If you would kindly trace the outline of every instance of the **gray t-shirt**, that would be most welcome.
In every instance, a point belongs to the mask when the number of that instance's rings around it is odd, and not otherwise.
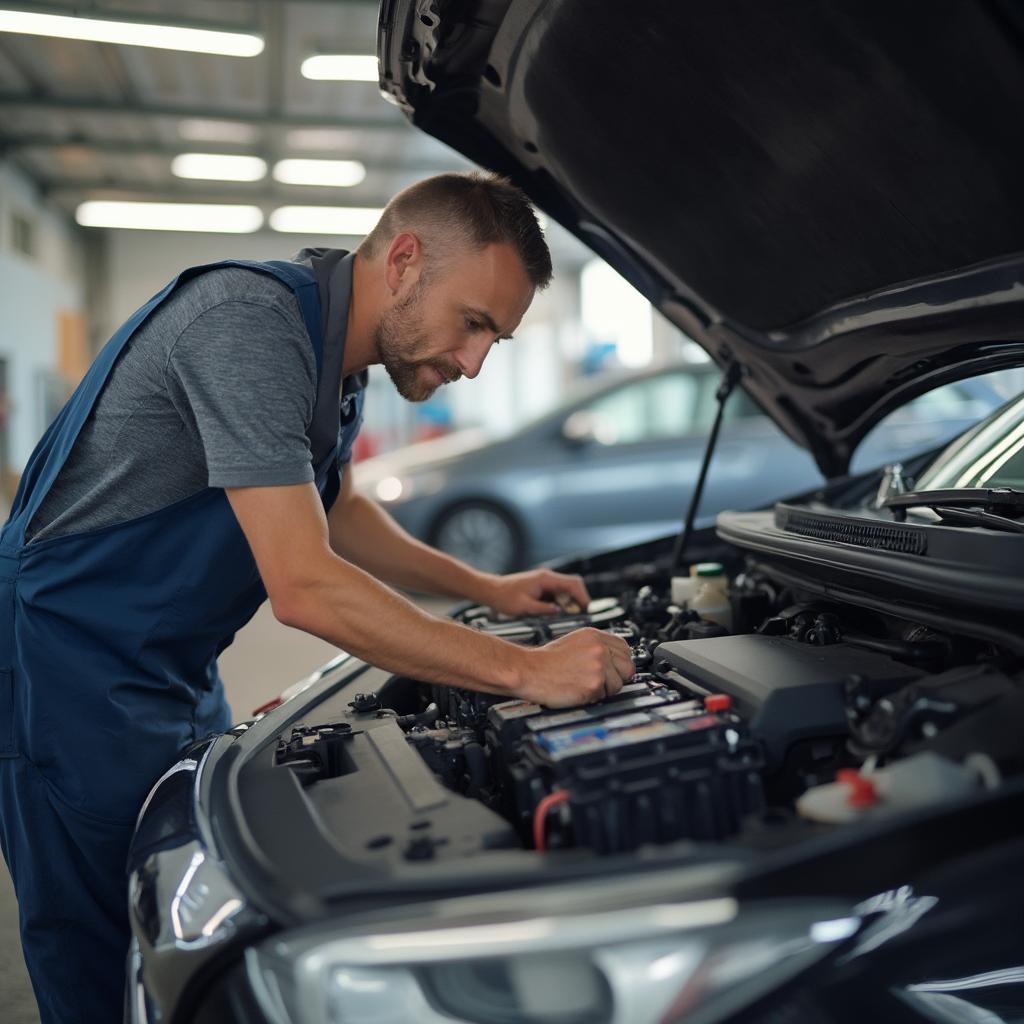
[[[316,360],[294,293],[274,277],[244,268],[217,268],[181,285],[134,335],[119,358],[58,477],[29,526],[29,541],[110,526],[159,510],[206,487],[271,486],[305,483],[314,479],[308,436],[316,395]]]

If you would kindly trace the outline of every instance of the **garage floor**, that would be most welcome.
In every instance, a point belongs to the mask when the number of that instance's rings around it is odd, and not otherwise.
[[[221,658],[220,663],[229,701],[236,721],[244,720],[252,710],[333,657],[336,649],[312,636],[280,625],[273,617],[268,605],[264,605],[252,621],[238,635],[234,644]],[[0,864],[0,1005],[3,1024],[38,1024],[39,1020],[22,956],[18,933],[17,908],[9,876],[5,868]],[[419,602],[429,610],[440,613],[455,602],[448,599],[438,600],[427,599]]]

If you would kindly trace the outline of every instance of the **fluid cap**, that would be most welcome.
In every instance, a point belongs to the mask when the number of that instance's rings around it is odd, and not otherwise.
[[[726,694],[713,694],[705,697],[704,704],[706,711],[713,713],[718,712],[725,712],[730,710],[732,706],[732,697]]]
[[[725,568],[721,563],[713,562],[703,562],[696,565],[696,575],[699,577],[710,577],[725,575]]]
[[[868,777],[862,775],[855,769],[848,768],[837,771],[836,781],[849,787],[847,802],[851,807],[870,807],[878,802],[879,796],[873,781]]]

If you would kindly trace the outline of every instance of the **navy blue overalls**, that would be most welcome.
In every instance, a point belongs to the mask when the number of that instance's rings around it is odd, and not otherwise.
[[[151,514],[117,525],[25,544],[26,529],[65,462],[118,357],[137,329],[179,285],[213,266],[244,266],[277,277],[295,293],[315,352],[319,378],[314,425],[330,415],[333,436],[313,447],[316,486],[328,510],[339,492],[336,452],[359,430],[362,394],[339,416],[340,353],[332,353],[333,384],[326,376],[321,300],[314,270],[301,264],[230,262],[187,270],[139,310],[116,332],[38,445],[24,473],[9,520],[0,534],[0,839],[18,896],[24,952],[44,1022],[103,1024],[120,1020],[128,932],[125,863],[136,814],[155,780],[196,739],[232,726],[215,660],[266,597],[254,559],[223,490],[210,487]]]

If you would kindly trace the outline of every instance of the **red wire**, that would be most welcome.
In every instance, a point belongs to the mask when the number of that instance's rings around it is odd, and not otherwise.
[[[557,790],[543,798],[538,804],[535,810],[533,820],[533,835],[535,849],[539,852],[545,852],[545,825],[547,816],[552,808],[566,802],[571,798],[568,790]]]

